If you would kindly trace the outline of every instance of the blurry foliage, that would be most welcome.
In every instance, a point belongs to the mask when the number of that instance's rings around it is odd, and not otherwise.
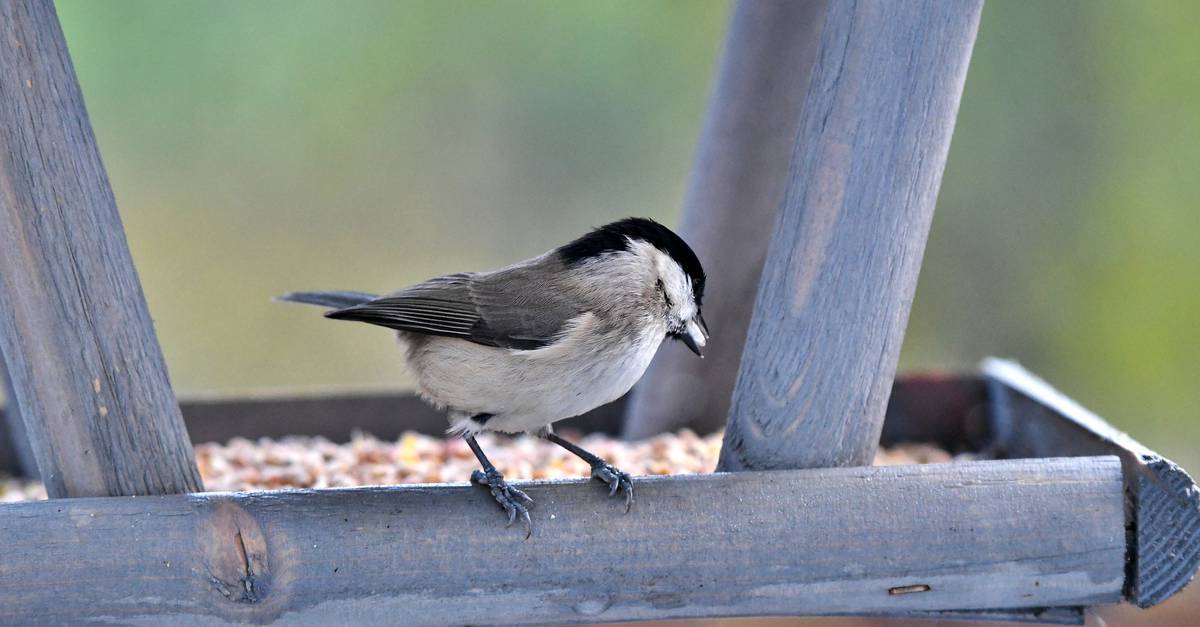
[[[987,353],[1016,357],[1055,385],[1165,454],[1192,464],[1200,464],[1200,384],[1200,148],[1200,73],[1200,38],[1195,37],[1200,19],[1193,2],[1119,2],[987,3],[984,12],[913,311],[902,366],[915,367],[967,366]]]
[[[385,330],[324,321],[314,309],[271,303],[271,295],[296,289],[388,290],[444,272],[486,268],[530,256],[611,218],[635,214],[673,221],[678,211],[725,21],[727,2],[191,2],[58,0],[59,11],[175,383],[183,392],[278,387],[403,385],[399,358]],[[988,353],[1015,357],[1075,397],[1170,455],[1200,463],[1200,427],[1191,415],[1200,404],[1200,213],[1199,45],[1195,7],[1187,2],[1075,2],[991,2],[985,8],[903,357],[905,368],[970,368]]]

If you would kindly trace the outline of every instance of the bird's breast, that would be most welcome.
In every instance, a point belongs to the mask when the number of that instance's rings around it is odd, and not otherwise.
[[[555,344],[535,350],[512,350],[489,347],[449,338],[432,338],[410,348],[408,361],[424,396],[434,402],[462,412],[495,414],[487,423],[487,429],[514,432],[537,429],[557,420],[578,415],[619,398],[641,378],[665,336],[665,328],[650,323],[633,331],[608,326],[590,314],[584,314]]]

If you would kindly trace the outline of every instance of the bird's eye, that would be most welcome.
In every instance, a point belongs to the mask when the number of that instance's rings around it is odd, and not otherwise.
[[[657,287],[662,296],[667,304],[668,308],[672,308],[673,304],[671,299],[667,293],[665,286],[661,278],[656,280]]]

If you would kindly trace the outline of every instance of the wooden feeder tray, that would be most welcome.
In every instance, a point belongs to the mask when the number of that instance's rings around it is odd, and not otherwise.
[[[737,370],[706,370],[736,380],[724,448],[747,472],[642,478],[631,514],[587,479],[522,484],[535,501],[533,536],[497,524],[496,504],[486,491],[465,484],[204,494],[189,442],[290,433],[347,437],[355,426],[391,438],[398,427],[441,432],[443,419],[411,398],[388,395],[220,401],[177,404],[52,2],[0,3],[0,175],[0,347],[18,409],[3,420],[17,430],[0,465],[41,469],[50,500],[0,505],[0,623],[148,622],[351,624],[560,623],[758,615],[848,615],[965,618],[1080,623],[1083,607],[1127,601],[1146,608],[1171,596],[1191,580],[1200,559],[1200,493],[1187,474],[1010,362],[988,361],[979,376],[906,379],[896,382],[883,426],[883,443],[930,442],[994,459],[950,464],[753,471],[861,463],[874,455],[983,2],[739,2],[732,21],[689,197],[725,246],[722,261],[709,267],[731,286],[758,286],[757,297],[710,299],[705,312],[741,306],[747,333]],[[615,432],[620,408],[612,406],[574,421],[586,430]]]
[[[148,617],[188,616],[258,623],[282,618],[307,623],[354,621],[425,623],[581,622],[754,615],[875,615],[1082,623],[1083,607],[1125,600],[1146,608],[1167,598],[1189,582],[1200,560],[1200,492],[1183,470],[1132,440],[1012,362],[991,360],[978,376],[901,378],[895,386],[884,430],[884,445],[914,440],[994,456],[994,460],[948,464],[732,473],[639,479],[639,503],[628,516],[586,480],[534,482],[524,486],[537,503],[533,538],[499,525],[487,494],[463,484],[142,497],[80,498],[16,504],[0,507],[0,530],[9,541],[0,580],[0,607],[8,620],[74,621],[101,616],[119,622]],[[301,424],[312,435],[347,437],[350,425],[396,430],[397,424],[439,432],[442,418],[397,394],[326,398],[211,400],[183,404],[190,432],[204,439],[266,435]],[[619,415],[611,407],[577,419],[574,426],[613,432]],[[413,410],[412,420],[395,421],[398,406]],[[60,593],[62,581],[76,582],[70,595]]]

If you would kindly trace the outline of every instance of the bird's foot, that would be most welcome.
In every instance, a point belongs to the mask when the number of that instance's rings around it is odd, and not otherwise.
[[[532,499],[522,491],[509,485],[498,471],[492,469],[487,471],[475,470],[471,476],[471,482],[488,487],[493,497],[508,515],[508,521],[505,526],[511,526],[519,516],[523,520],[526,531],[526,539],[530,538],[532,531],[529,509],[533,504]]]
[[[624,489],[626,496],[626,513],[629,512],[634,502],[634,494],[632,478],[629,474],[618,469],[602,459],[592,463],[592,477],[603,482],[609,486],[609,497],[615,496],[619,489]]]

